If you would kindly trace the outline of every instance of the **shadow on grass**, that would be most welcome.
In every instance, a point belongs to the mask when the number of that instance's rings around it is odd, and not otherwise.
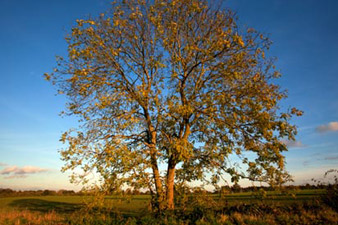
[[[85,204],[75,203],[71,203],[51,201],[39,199],[31,198],[25,199],[19,199],[15,200],[9,204],[9,206],[17,208],[24,210],[34,211],[43,213],[47,213],[51,211],[62,214],[70,214],[74,212],[79,211],[85,207]],[[92,208],[92,213],[96,213],[98,212],[106,214],[110,214],[110,216],[114,216],[118,214],[124,217],[131,217],[142,214],[144,210],[139,211],[135,211],[134,212],[135,208],[123,207],[125,208],[115,210]]]
[[[17,199],[19,200],[14,200],[10,205],[10,206],[28,210],[32,211],[36,211],[45,213],[47,212],[54,211],[58,213],[71,213],[82,208],[84,206],[81,204],[70,203],[60,202],[50,201],[38,199]]]

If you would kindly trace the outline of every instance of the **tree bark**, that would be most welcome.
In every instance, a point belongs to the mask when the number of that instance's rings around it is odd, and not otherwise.
[[[156,141],[157,143],[156,137],[157,133],[152,125],[150,116],[148,112],[147,108],[143,107],[144,113],[148,128],[148,138],[150,153],[152,169],[153,173],[156,192],[155,205],[158,211],[162,211],[164,208],[164,197],[161,179],[159,169],[158,170],[157,156]]]
[[[167,178],[166,184],[167,184],[166,190],[167,208],[169,210],[173,210],[174,208],[174,187],[175,169],[175,165],[173,162],[173,160],[169,159],[168,165]]]
[[[164,209],[163,202],[164,198],[163,193],[161,180],[159,170],[157,164],[157,163],[156,159],[154,163],[153,159],[152,157],[152,168],[154,177],[156,192],[156,209],[160,211]]]

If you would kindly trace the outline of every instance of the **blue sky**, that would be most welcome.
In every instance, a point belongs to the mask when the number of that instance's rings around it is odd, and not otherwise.
[[[0,7],[0,131],[0,187],[7,187],[19,189],[44,189],[79,188],[69,184],[67,175],[60,172],[63,163],[60,159],[58,151],[62,146],[59,140],[61,133],[77,125],[73,118],[62,118],[57,115],[64,107],[65,99],[61,96],[55,96],[55,89],[43,79],[43,73],[53,71],[56,55],[66,55],[67,46],[64,38],[76,19],[85,18],[89,15],[95,16],[107,10],[110,4],[107,0],[68,0],[50,1],[0,0]],[[257,29],[270,37],[273,43],[268,55],[278,57],[276,65],[283,75],[277,82],[289,92],[289,98],[281,102],[282,107],[296,106],[305,112],[304,116],[296,118],[292,121],[300,128],[296,143],[289,143],[290,149],[286,154],[287,168],[295,178],[296,183],[300,184],[323,175],[327,169],[337,168],[338,162],[338,24],[338,2],[334,0],[317,1],[313,0],[227,0],[225,5],[237,12],[240,24]]]

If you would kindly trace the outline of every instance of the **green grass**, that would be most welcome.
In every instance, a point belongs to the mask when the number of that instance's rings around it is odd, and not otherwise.
[[[0,198],[0,209],[17,209],[43,212],[54,211],[58,213],[71,213],[80,209],[84,206],[84,202],[89,200],[90,197],[86,196],[34,196],[32,197],[10,197]],[[256,197],[254,193],[248,192],[229,194],[223,195],[221,199],[218,194],[211,195],[213,199],[221,201],[226,201],[230,203],[253,203],[258,201],[261,202],[275,202],[289,204],[294,202],[311,200],[320,196],[320,195],[325,193],[325,190],[296,190],[298,191],[293,191],[287,194],[271,191],[266,192],[266,197],[261,200]],[[107,208],[120,211],[121,213],[130,214],[136,214],[146,210],[149,205],[150,200],[150,196],[146,195],[136,195],[127,197],[119,196],[107,196],[105,199],[105,204]]]
[[[239,201],[244,203],[246,202],[251,203],[259,201],[260,202],[276,202],[284,204],[290,204],[294,202],[307,201],[309,201],[318,198],[322,195],[326,193],[324,189],[318,189],[316,190],[310,189],[308,190],[296,190],[290,191],[287,193],[283,193],[276,191],[268,191],[266,192],[264,197],[261,197],[258,193],[250,192],[235,193],[231,194],[226,194],[221,197],[217,194],[212,195],[214,199],[221,199],[230,203],[235,202],[233,203],[238,203]]]
[[[47,212],[51,211],[55,211],[61,213],[70,213],[75,211],[79,209],[83,206],[83,197],[79,196],[34,196],[32,197],[12,197],[0,198],[0,209],[6,209],[10,208],[15,209],[22,209],[20,210],[26,209],[32,211]]]
[[[52,211],[63,214],[69,214],[84,208],[84,202],[88,202],[93,197],[83,196],[33,196],[31,197],[10,197],[0,198],[0,210],[26,210],[38,212],[45,213]],[[127,214],[131,215],[140,213],[143,210],[147,209],[150,201],[150,196],[141,195],[137,196],[133,196],[125,198],[118,196],[109,196],[105,198],[105,206],[109,209],[113,210],[118,211],[123,214]]]

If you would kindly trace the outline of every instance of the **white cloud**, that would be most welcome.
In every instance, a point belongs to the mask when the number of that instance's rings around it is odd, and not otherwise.
[[[0,167],[4,167],[8,165],[4,163],[2,163],[0,162]]]
[[[338,131],[338,122],[334,121],[335,122],[330,122],[327,124],[318,126],[316,129],[316,131],[321,133],[334,131]]]
[[[13,166],[9,166],[0,171],[1,176],[2,175],[9,175],[5,177],[6,179],[17,178],[23,178],[27,176],[25,175],[31,174],[40,173],[48,171],[47,169],[31,166],[26,166],[19,168],[21,167]]]
[[[284,140],[282,140],[282,144],[283,143],[289,148],[301,148],[306,146],[300,141]]]

